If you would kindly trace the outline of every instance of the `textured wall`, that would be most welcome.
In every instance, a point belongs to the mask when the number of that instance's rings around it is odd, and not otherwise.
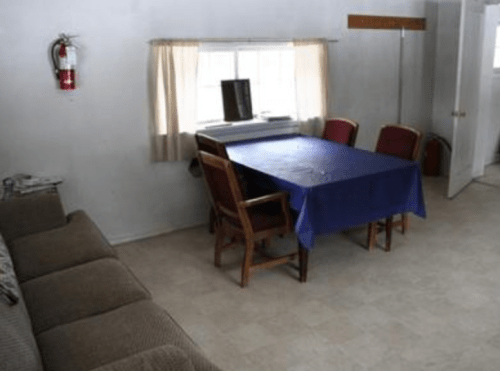
[[[338,38],[340,42],[331,44],[330,89],[330,115],[348,116],[360,122],[359,146],[372,150],[380,124],[397,120],[396,107],[399,48],[399,32],[346,30],[347,14],[357,13],[423,17],[427,13],[425,0],[355,1],[325,0],[183,0],[107,0],[20,0],[14,1],[0,0],[0,177],[22,172],[44,175],[60,175],[66,179],[60,191],[68,211],[82,207],[92,216],[112,241],[120,241],[204,223],[208,210],[202,182],[191,177],[187,170],[187,163],[150,163],[148,139],[148,105],[146,84],[148,41],[155,38],[238,37],[317,37]],[[428,32],[409,34],[406,41],[404,103],[403,116],[405,121],[425,129],[429,126],[432,107],[432,78],[433,44]],[[49,44],[62,32],[78,35],[80,87],[75,93],[63,93],[56,89],[48,54]]]

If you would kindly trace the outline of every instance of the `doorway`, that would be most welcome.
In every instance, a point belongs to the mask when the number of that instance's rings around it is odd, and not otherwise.
[[[484,2],[477,0],[437,2],[437,12],[435,81],[432,131],[445,138],[452,146],[449,176],[448,197],[452,198],[468,185],[473,179],[483,175],[492,144],[485,146],[485,141],[492,141],[490,120],[492,107],[495,107],[492,100],[493,56],[496,27],[500,19],[499,5],[484,5]]]
[[[494,69],[494,63],[496,45],[500,40],[497,40],[497,29],[500,24],[500,5],[495,5],[486,5],[484,15],[484,28],[482,42],[483,46],[481,67],[480,100],[478,123],[479,130],[476,145],[476,162],[473,174],[474,178],[483,177],[483,176],[490,177],[493,167],[489,168],[492,164],[496,163],[500,160],[499,153],[500,127],[500,107],[496,102],[500,101],[500,71]]]

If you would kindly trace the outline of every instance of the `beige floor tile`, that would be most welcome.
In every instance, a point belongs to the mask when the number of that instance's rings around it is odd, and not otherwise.
[[[293,357],[292,349],[284,342],[277,342],[277,343],[259,348],[253,351],[248,353],[244,356],[253,366],[255,370],[270,371],[282,371],[288,370],[295,365],[300,364],[302,360]]]
[[[421,308],[418,308],[406,313],[402,312],[395,318],[409,328],[414,332],[419,335],[424,336],[434,334],[450,325],[450,319],[446,317],[440,317],[433,315],[426,310]]]
[[[449,300],[461,306],[466,309],[477,309],[491,302],[491,299],[486,289],[478,285],[471,284],[467,282],[462,282],[459,287],[456,287],[449,291],[447,296]]]
[[[258,324],[245,324],[236,327],[227,333],[228,339],[236,346],[240,353],[244,354],[255,350],[261,347],[267,346],[276,343],[277,339],[270,331]]]
[[[314,331],[326,338],[330,344],[337,345],[343,344],[354,339],[359,336],[363,335],[363,329],[357,326],[352,322],[350,317],[346,314],[341,314],[336,316],[332,319],[317,326],[313,327]]]
[[[425,339],[419,335],[414,332],[409,328],[403,324],[394,320],[390,320],[387,324],[376,329],[372,331],[372,334],[376,336],[382,342],[388,346],[393,352],[399,353],[405,349],[410,348],[416,344],[420,343]]]
[[[391,316],[387,313],[378,309],[378,308],[372,305],[363,305],[349,312],[349,317],[352,323],[358,327],[366,331],[369,331],[388,324],[391,320]]]
[[[290,307],[290,311],[296,315],[301,320],[309,326],[316,326],[329,320],[335,317],[336,314],[333,309],[317,300],[310,300],[312,301],[307,301],[291,308]]]
[[[299,283],[296,266],[284,266],[256,272],[246,289],[239,288],[240,270],[243,248],[223,254],[223,266],[217,269],[213,264],[214,236],[209,234],[205,226],[185,230],[116,246],[120,257],[152,293],[153,299],[171,314],[209,357],[224,370],[253,371],[271,370],[410,371],[496,371],[500,362],[500,269],[500,189],[474,182],[452,201],[446,198],[446,178],[424,178],[425,196],[429,216],[424,220],[413,216],[410,230],[404,236],[394,231],[393,251],[387,253],[380,249],[370,253],[365,249],[366,226],[334,235],[318,237],[316,248],[310,252],[308,283]],[[289,241],[277,240],[276,245],[281,249]]]
[[[202,295],[197,297],[192,300],[192,304],[199,310],[201,314],[206,315],[226,310],[237,310],[240,304],[235,300],[235,295],[232,293],[224,291],[217,291]]]
[[[297,315],[289,311],[284,311],[274,316],[266,318],[259,321],[258,320],[258,324],[265,328],[277,338],[279,339],[286,338],[290,338],[294,336],[298,337],[311,331],[310,330],[309,326],[304,323]]]
[[[353,359],[355,362],[368,369],[374,366],[388,356],[390,348],[377,337],[369,333],[365,333],[339,346],[344,351],[346,355]]]
[[[370,371],[403,371],[401,370],[408,371],[423,371],[423,369],[418,365],[413,364],[404,359],[396,352],[391,352],[388,356],[379,362],[369,368]]]

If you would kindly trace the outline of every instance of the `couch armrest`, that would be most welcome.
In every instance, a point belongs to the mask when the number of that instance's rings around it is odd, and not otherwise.
[[[31,195],[0,202],[0,232],[7,243],[14,239],[24,236],[63,226],[66,222],[64,211],[58,193],[48,193],[42,194]]]
[[[91,371],[195,371],[194,367],[184,351],[173,345],[165,345],[141,352],[123,359],[102,366],[94,369]]]

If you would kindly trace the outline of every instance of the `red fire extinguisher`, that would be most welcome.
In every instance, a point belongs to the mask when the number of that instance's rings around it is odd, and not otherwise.
[[[61,34],[59,38],[52,44],[51,54],[56,77],[59,81],[60,89],[68,91],[74,90],[76,87],[75,80],[76,58],[76,47],[71,42],[70,36],[63,34]]]

